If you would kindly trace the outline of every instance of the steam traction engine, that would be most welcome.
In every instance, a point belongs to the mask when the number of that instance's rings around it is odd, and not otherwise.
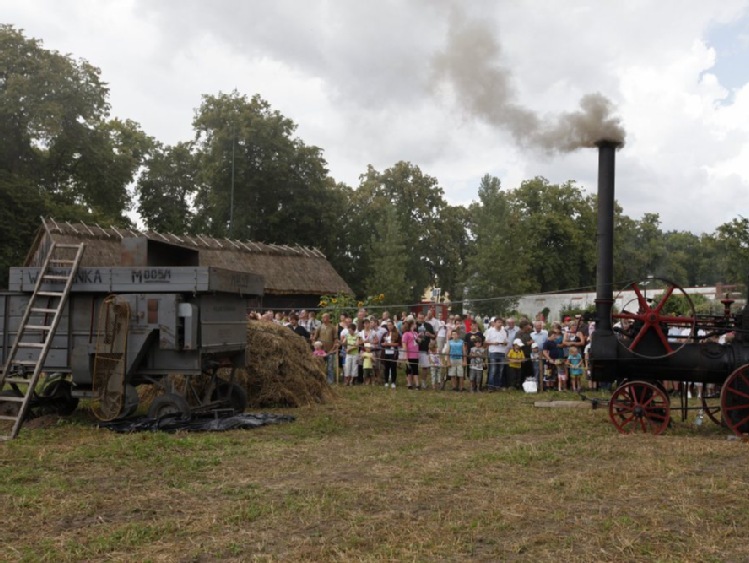
[[[601,140],[599,149],[597,237],[598,243],[596,326],[591,345],[592,379],[599,382],[618,382],[609,402],[609,417],[621,433],[642,432],[661,433],[669,426],[671,410],[668,382],[680,382],[681,412],[686,417],[688,384],[698,384],[704,413],[716,422],[724,424],[739,436],[749,432],[749,305],[737,312],[731,311],[732,299],[723,299],[724,310],[722,315],[694,315],[673,315],[667,314],[669,300],[680,294],[691,304],[687,295],[674,283],[664,281],[660,293],[648,300],[645,283],[631,283],[630,288],[634,296],[632,303],[617,313],[613,313],[613,241],[615,153],[619,143]],[[715,339],[733,333],[732,341],[722,344]]]

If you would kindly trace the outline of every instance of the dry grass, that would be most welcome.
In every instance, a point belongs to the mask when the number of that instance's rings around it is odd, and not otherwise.
[[[679,422],[663,436],[619,436],[602,410],[533,409],[534,396],[515,393],[480,395],[354,387],[341,390],[336,402],[290,411],[299,418],[292,424],[218,434],[153,434],[119,435],[91,427],[85,412],[52,427],[22,430],[19,440],[0,445],[0,501],[4,510],[0,541],[8,559],[60,561],[99,560],[128,561],[364,560],[683,561],[743,561],[749,558],[744,532],[749,524],[749,485],[743,471],[749,452],[745,443],[726,439],[727,433],[715,426],[694,427]]]

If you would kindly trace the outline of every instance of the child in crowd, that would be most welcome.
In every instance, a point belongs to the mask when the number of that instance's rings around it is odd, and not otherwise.
[[[344,374],[344,385],[349,386],[353,385],[358,373],[360,339],[355,329],[351,326],[348,331],[342,332],[341,338],[345,351]]]
[[[443,352],[448,358],[449,363],[448,374],[448,378],[453,378],[452,391],[459,391],[463,389],[463,382],[464,372],[463,368],[466,363],[465,352],[466,354],[466,347],[464,341],[460,338],[457,330],[453,330],[451,334],[451,338],[446,344]]]
[[[569,367],[569,374],[571,386],[573,391],[581,391],[581,380],[583,373],[583,360],[581,355],[577,346],[569,346],[569,355],[567,359],[567,363]]]
[[[531,350],[530,359],[532,363],[534,379],[538,382],[539,378],[540,368],[540,354],[537,342],[533,342],[531,345]]]
[[[558,391],[566,391],[568,378],[567,371],[567,361],[563,358],[555,360],[555,364],[557,371]]]
[[[431,385],[433,390],[437,390],[441,384],[441,374],[442,364],[441,357],[438,351],[438,347],[436,342],[432,340],[429,350],[429,356],[431,379]]]
[[[313,345],[314,349],[313,354],[316,357],[323,359],[325,359],[326,355],[326,353],[324,349],[323,348],[323,343],[320,341],[316,341]]]
[[[373,363],[374,355],[372,352],[372,344],[367,341],[364,345],[364,350],[361,354],[361,359],[363,370],[363,379],[366,384],[371,385],[373,384]]]
[[[508,387],[520,389],[522,384],[521,377],[521,373],[522,363],[525,359],[525,355],[522,349],[524,343],[518,337],[513,341],[512,348],[507,352],[506,357],[508,362],[507,369],[507,373]]]
[[[484,361],[486,349],[481,346],[479,337],[474,335],[471,338],[473,345],[469,354],[470,363],[469,370],[469,378],[471,386],[471,392],[478,392],[483,380]]]
[[[590,390],[596,389],[597,385],[592,379],[591,371],[590,358],[590,351],[592,339],[589,337],[585,346],[583,355],[584,357],[584,367],[586,376],[587,386]]]

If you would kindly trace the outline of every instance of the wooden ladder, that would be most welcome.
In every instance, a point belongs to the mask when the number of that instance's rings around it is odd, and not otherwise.
[[[0,421],[13,422],[10,433],[3,427],[0,431],[0,441],[13,439],[17,436],[27,412],[58,326],[80,263],[85,244],[58,244],[53,242],[38,275],[34,289],[19,325],[15,340],[5,362],[4,368],[0,376]],[[5,390],[7,384],[10,388]]]

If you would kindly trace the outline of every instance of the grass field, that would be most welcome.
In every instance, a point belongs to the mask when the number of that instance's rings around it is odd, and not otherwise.
[[[300,560],[685,561],[749,561],[749,479],[746,474],[749,444],[727,438],[728,432],[707,421],[699,428],[678,421],[663,436],[617,435],[604,410],[536,409],[531,405],[540,396],[518,393],[472,394],[358,387],[338,390],[335,403],[293,411],[296,422],[253,430],[206,434],[117,434],[96,428],[85,410],[45,428],[24,428],[16,441],[0,444],[1,559],[35,561],[193,561]],[[553,393],[541,398],[574,399],[573,395]]]

